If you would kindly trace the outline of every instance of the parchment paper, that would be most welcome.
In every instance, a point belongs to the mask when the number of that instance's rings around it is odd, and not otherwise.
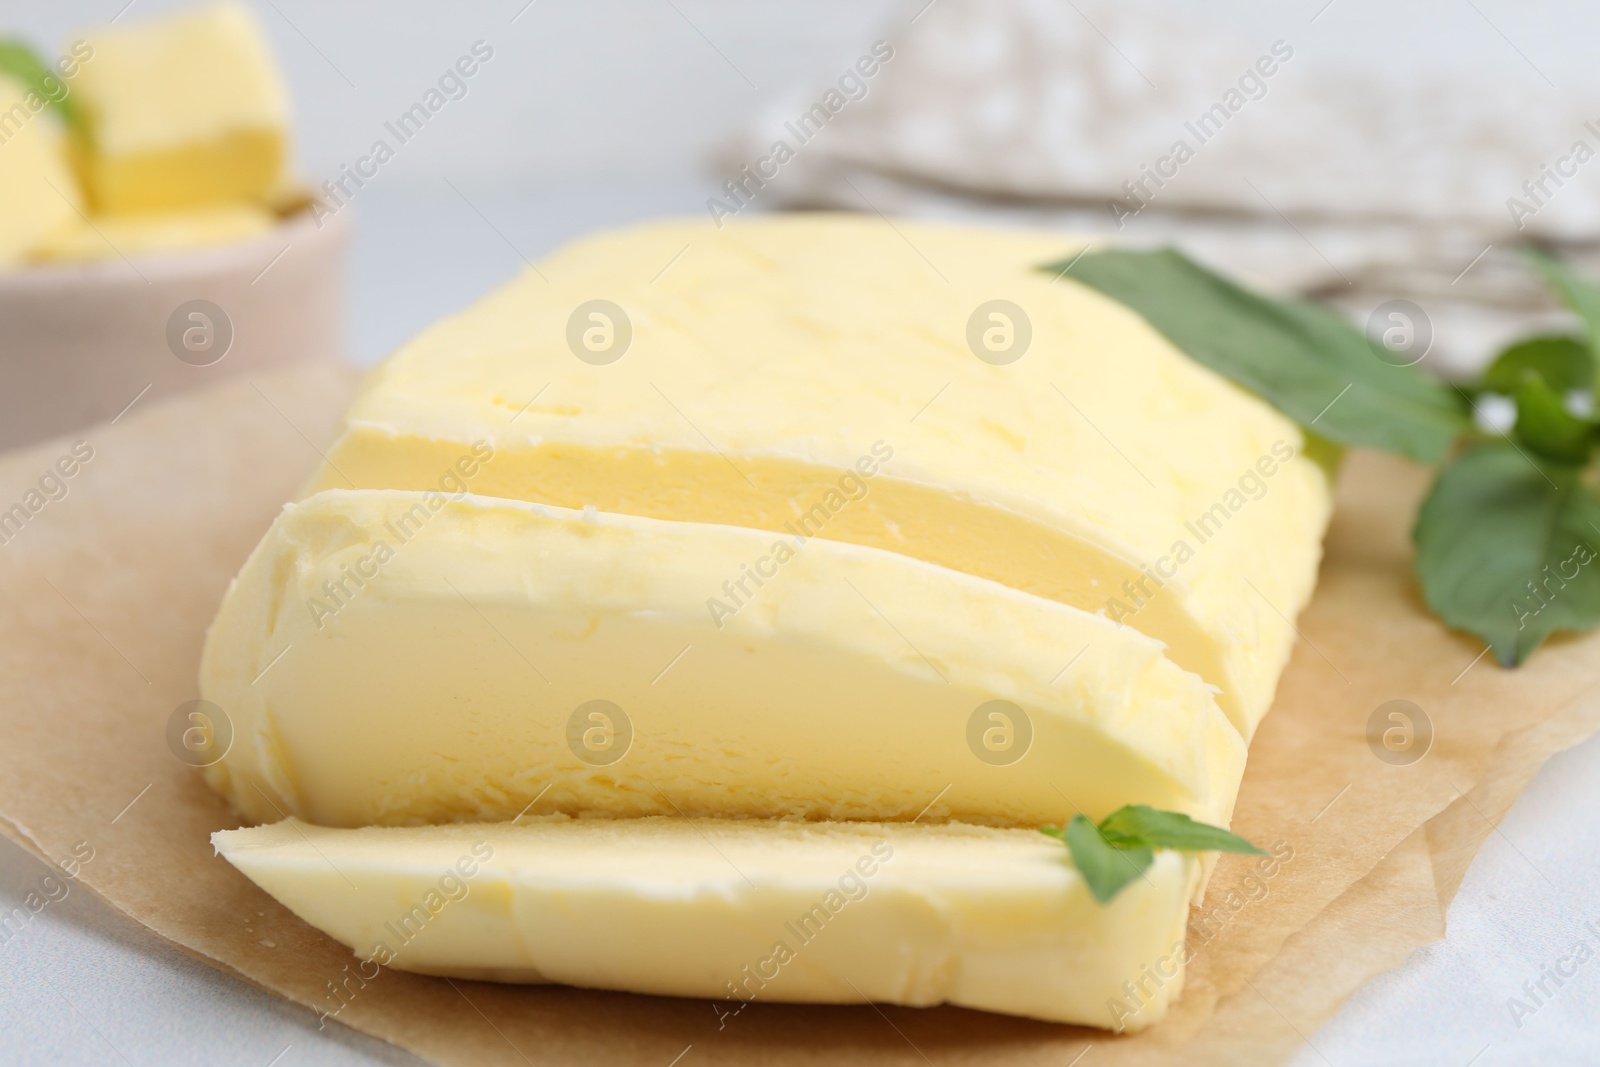
[[[1095,1063],[1268,1063],[1286,1060],[1359,984],[1443,933],[1445,910],[1479,844],[1548,756],[1600,729],[1600,637],[1555,641],[1518,672],[1501,671],[1474,640],[1447,632],[1423,611],[1409,576],[1407,531],[1426,473],[1383,456],[1356,454],[1347,461],[1320,585],[1274,708],[1254,741],[1234,826],[1253,841],[1291,846],[1294,856],[1265,878],[1243,857],[1224,857],[1190,931],[1198,945],[1183,997],[1167,1021],[1134,1038],[961,1010],[755,1005],[721,1023],[710,1002],[440,980],[382,971],[328,1025],[347,1024],[445,1064],[673,1063],[839,1064],[1064,1064],[1093,1044]],[[94,454],[0,551],[0,830],[49,862],[68,862],[86,841],[94,858],[77,866],[77,879],[126,914],[209,963],[322,1012],[337,1006],[326,989],[354,957],[286,912],[210,851],[208,833],[239,823],[167,746],[165,729],[175,707],[193,698],[202,634],[231,575],[311,467],[356,379],[348,369],[307,367],[138,409],[117,423],[0,458],[0,512],[19,500],[81,438]],[[1414,701],[1432,723],[1434,738],[1424,758],[1401,766],[1377,758],[1366,737],[1372,711],[1393,698]]]

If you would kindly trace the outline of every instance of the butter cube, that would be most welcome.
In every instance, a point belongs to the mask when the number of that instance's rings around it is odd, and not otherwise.
[[[84,35],[94,52],[70,83],[87,120],[87,138],[77,146],[78,163],[95,210],[108,213],[162,210],[236,200],[262,200],[281,181],[288,149],[289,102],[259,24],[246,6],[230,0]]]
[[[330,490],[286,507],[226,594],[201,658],[200,691],[228,720],[232,743],[208,780],[252,821],[296,817],[333,827],[511,820],[523,812],[615,817],[651,816],[911,820],[921,815],[994,825],[1065,823],[1077,809],[1097,819],[1126,803],[1145,803],[1223,825],[1230,819],[1246,748],[1202,681],[1168,661],[1157,641],[1076,608],[880,549],[733,527],[579,511],[440,491]],[[446,490],[482,479],[502,458],[480,452],[447,471]]]
[[[33,259],[43,262],[88,262],[111,258],[157,255],[246,241],[270,232],[276,220],[265,208],[241,203],[189,210],[128,215],[106,215],[89,218],[75,215],[51,232],[33,248]]]
[[[1194,857],[1166,851],[1106,905],[1096,903],[1061,844],[1035,832],[954,825],[701,821],[664,818],[343,830],[293,822],[213,834],[220,855],[303,919],[354,950],[368,979],[381,967],[460,978],[568,985],[716,1000],[725,1026],[748,1004],[764,1002],[950,1004],[1053,1021],[1135,1032],[1159,1020],[1184,984],[1186,908],[1201,865]],[[330,994],[324,1011],[337,1015],[344,1002]]]
[[[79,188],[67,164],[57,120],[45,112],[43,100],[12,79],[0,77],[0,267],[26,259],[49,233],[74,221],[81,222]]]
[[[737,220],[719,228],[707,222],[659,221],[581,238],[479,303],[425,331],[379,366],[347,413],[344,428],[310,487],[426,488],[472,440],[492,440],[497,456],[473,491],[570,507],[780,531],[798,522],[818,537],[886,549],[1105,616],[1163,641],[1171,660],[1219,689],[1219,703],[1246,740],[1266,711],[1297,635],[1291,621],[1311,597],[1331,503],[1330,480],[1298,425],[1182,353],[1135,313],[1099,293],[1037,269],[1079,244],[1067,237],[855,216],[806,214]],[[861,499],[843,505],[826,494],[879,440],[894,452]]]

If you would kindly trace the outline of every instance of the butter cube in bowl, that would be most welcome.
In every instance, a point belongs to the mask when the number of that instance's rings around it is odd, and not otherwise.
[[[289,101],[258,23],[242,3],[217,3],[91,35],[92,59],[81,64],[70,84],[86,117],[75,158],[94,208],[107,214],[176,209],[206,204],[260,200],[273,190],[284,170],[288,149]]]
[[[9,343],[0,349],[0,449],[116,417],[129,406],[236,373],[256,372],[295,359],[337,359],[343,347],[343,268],[347,226],[297,189],[289,170],[289,100],[264,35],[248,7],[228,0],[83,33],[52,57],[39,57],[25,43],[0,38],[0,312]]]

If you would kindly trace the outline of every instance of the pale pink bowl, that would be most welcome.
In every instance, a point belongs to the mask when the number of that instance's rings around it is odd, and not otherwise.
[[[257,373],[297,360],[338,360],[344,353],[344,262],[348,231],[342,215],[326,216],[320,229],[303,210],[260,239],[224,246],[125,260],[118,256],[95,264],[27,267],[0,271],[0,450],[117,417],[136,400],[139,405],[228,376]]]

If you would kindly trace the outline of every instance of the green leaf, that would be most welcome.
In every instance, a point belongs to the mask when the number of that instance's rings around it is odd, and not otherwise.
[[[1051,836],[1059,836],[1066,842],[1074,864],[1097,901],[1103,904],[1111,900],[1127,884],[1141,875],[1153,863],[1153,851],[1148,847],[1128,848],[1113,847],[1086,816],[1079,814],[1074,816],[1065,831]]]
[[[1584,320],[1591,352],[1600,355],[1600,289],[1565,265],[1562,261],[1542,250],[1534,249],[1528,253],[1531,263],[1566,305]],[[1600,359],[1596,359],[1588,386],[1595,388],[1595,373],[1600,373]]]
[[[1339,443],[1394,451],[1428,463],[1442,459],[1456,437],[1471,427],[1466,408],[1453,390],[1410,366],[1396,366],[1380,357],[1365,337],[1335,312],[1307,302],[1269,299],[1246,290],[1200,266],[1171,248],[1154,251],[1115,250],[1085,255],[1072,264],[1061,263],[1045,268],[1068,276],[1129,306],[1192,358],[1255,393],[1289,417]]]
[[[1481,388],[1506,395],[1512,395],[1528,376],[1537,376],[1558,393],[1591,389],[1594,376],[1594,358],[1585,340],[1565,335],[1543,335],[1525,339],[1504,349],[1483,374],[1480,384]]]
[[[1116,847],[1144,846],[1192,851],[1217,851],[1250,854],[1263,854],[1263,850],[1225,829],[1196,821],[1184,814],[1156,809],[1143,805],[1127,805],[1110,814],[1099,825],[1100,833]]]
[[[1566,408],[1562,396],[1550,388],[1542,377],[1530,374],[1517,388],[1514,395],[1517,407],[1517,416],[1514,429],[1517,439],[1545,458],[1581,466],[1588,459],[1593,431],[1592,423],[1570,413]]]
[[[1600,568],[1594,561],[1600,538],[1600,501],[1576,465],[1547,462],[1538,464],[1507,441],[1492,441],[1471,446],[1443,469],[1420,511],[1413,532],[1416,572],[1428,607],[1450,626],[1471,632],[1489,643],[1501,663],[1511,667],[1525,658],[1555,630],[1585,630],[1600,624]]]
[[[69,129],[79,129],[80,116],[66,84],[27,44],[16,38],[0,38],[0,75],[8,76],[36,94],[54,108],[58,116]]]
[[[1188,851],[1220,851],[1261,854],[1262,850],[1224,829],[1195,821],[1183,814],[1154,809],[1144,805],[1127,805],[1108,816],[1096,827],[1084,814],[1075,815],[1065,830],[1046,825],[1040,831],[1065,842],[1076,866],[1095,898],[1103,905],[1152,864],[1156,847]]]

